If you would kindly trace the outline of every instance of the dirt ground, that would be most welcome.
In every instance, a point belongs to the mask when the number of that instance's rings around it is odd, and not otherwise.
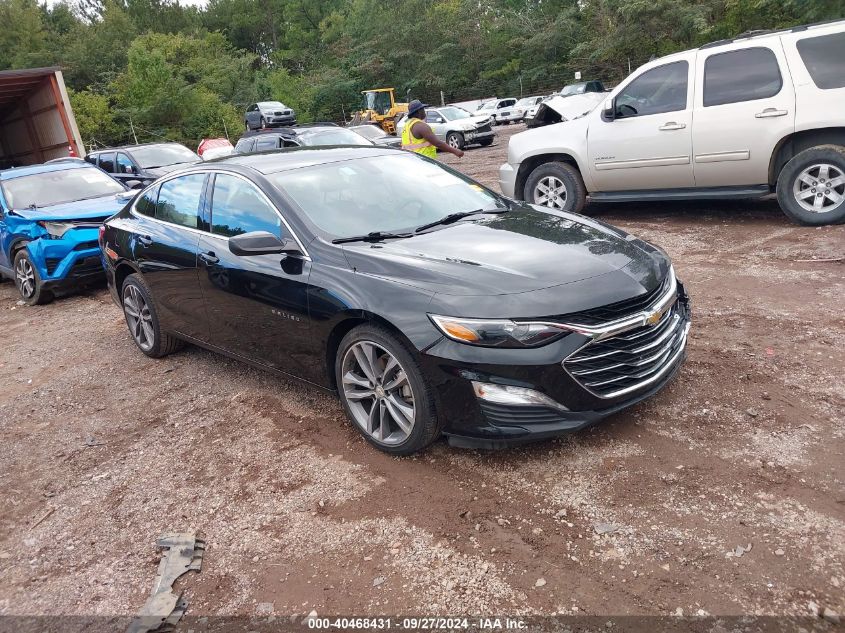
[[[131,615],[139,610],[150,591],[160,555],[153,542],[161,533],[197,530],[208,542],[201,573],[182,578],[190,615],[277,616],[282,623],[304,615],[537,615],[763,615],[808,617],[828,611],[805,627],[830,627],[845,607],[845,350],[845,263],[845,227],[804,228],[791,224],[772,201],[589,205],[586,212],[665,247],[692,296],[694,315],[687,362],[677,379],[660,394],[584,433],[521,448],[496,452],[467,451],[439,443],[415,458],[391,458],[374,450],[349,426],[335,397],[193,347],[159,361],[148,359],[133,346],[121,313],[102,288],[39,307],[19,306],[13,284],[0,284],[0,615]],[[497,144],[447,161],[494,188],[513,126],[500,129]]]

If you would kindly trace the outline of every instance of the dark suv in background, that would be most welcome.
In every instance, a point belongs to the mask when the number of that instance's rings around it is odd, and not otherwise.
[[[247,108],[244,118],[245,129],[248,131],[267,127],[292,125],[296,123],[296,112],[279,101],[267,101],[254,103]]]
[[[133,188],[143,186],[166,174],[186,166],[201,162],[201,158],[194,152],[179,143],[152,143],[99,150],[89,153],[84,160],[99,167],[124,184]]]

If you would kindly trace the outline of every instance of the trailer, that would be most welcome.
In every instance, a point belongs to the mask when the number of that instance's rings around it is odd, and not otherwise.
[[[0,169],[40,163],[57,158],[86,155],[70,103],[60,67],[44,68],[0,71]]]

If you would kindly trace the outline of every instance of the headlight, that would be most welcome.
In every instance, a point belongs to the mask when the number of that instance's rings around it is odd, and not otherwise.
[[[61,238],[69,230],[70,230],[76,227],[73,223],[63,222],[41,221],[37,223],[46,230],[48,234],[55,238]]]
[[[570,331],[559,326],[541,323],[519,322],[505,319],[497,320],[457,318],[435,315],[429,315],[435,326],[449,338],[456,341],[478,346],[518,348],[539,346],[566,335]]]

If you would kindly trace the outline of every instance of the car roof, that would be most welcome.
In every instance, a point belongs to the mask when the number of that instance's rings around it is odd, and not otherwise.
[[[175,141],[167,141],[165,142],[154,142],[114,147],[103,148],[89,152],[88,155],[118,151],[130,151],[137,148],[173,145],[185,146]]]
[[[32,165],[28,166],[14,168],[0,171],[0,180],[6,181],[21,177],[46,173],[76,169],[98,169],[89,163],[73,161],[75,162],[68,162]]]
[[[337,145],[333,146],[310,146],[250,154],[233,155],[212,160],[202,164],[199,169],[211,169],[227,166],[248,168],[265,175],[309,166],[376,156],[397,155],[401,150],[375,145]]]

